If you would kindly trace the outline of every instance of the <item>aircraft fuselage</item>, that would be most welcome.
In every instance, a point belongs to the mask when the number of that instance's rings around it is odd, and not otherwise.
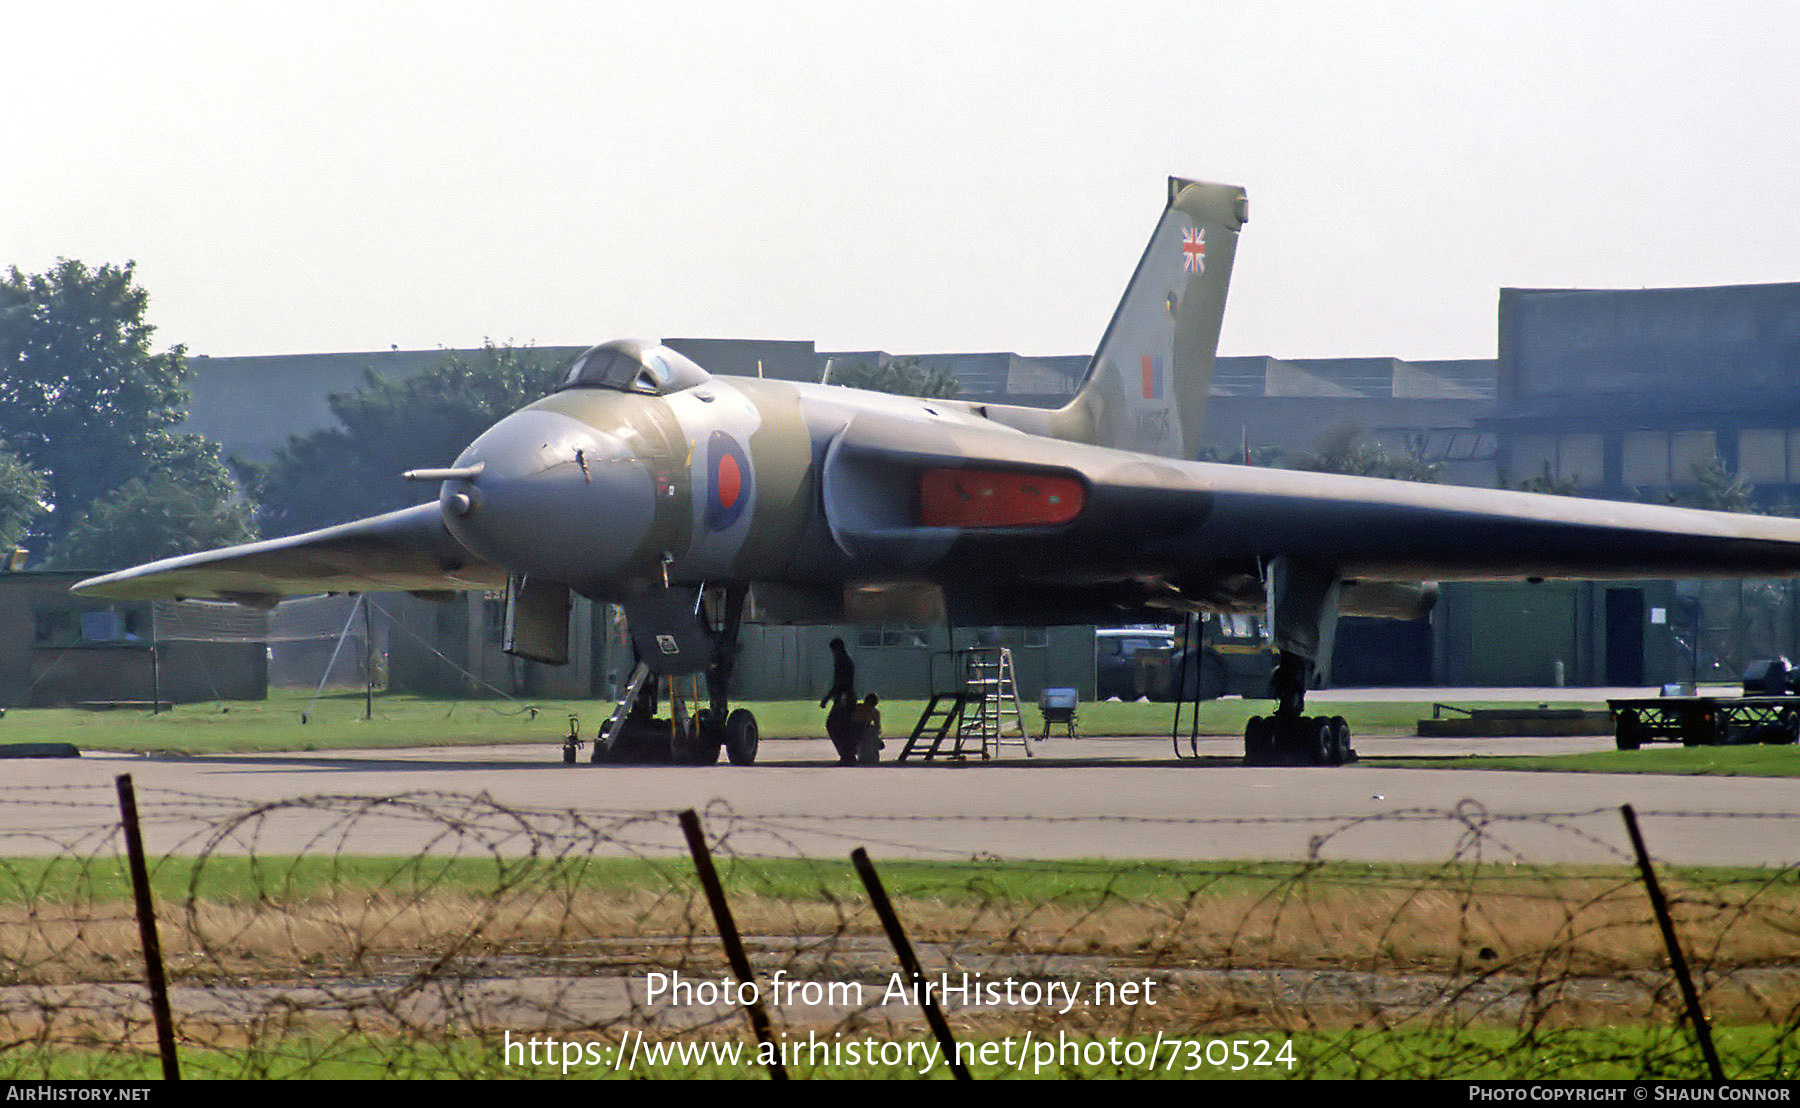
[[[666,397],[598,389],[564,389],[500,421],[456,458],[456,469],[479,467],[479,475],[444,481],[439,498],[452,533],[471,550],[518,573],[566,584],[589,596],[624,601],[665,586],[736,581],[813,591],[807,604],[832,606],[831,593],[855,598],[932,579],[937,587],[1013,575],[1017,556],[1004,568],[970,556],[981,530],[1042,531],[1053,547],[1069,546],[1066,569],[1079,570],[1081,541],[1068,542],[1069,524],[1087,515],[1088,486],[1079,473],[1043,457],[1044,442],[968,403],[897,396],[787,381],[717,377]],[[997,517],[985,502],[979,519],[955,515],[958,496],[1009,499],[1014,515]],[[963,468],[963,457],[990,459],[981,467]],[[1011,455],[1016,465],[994,466],[990,460]],[[867,438],[903,440],[871,448]]]

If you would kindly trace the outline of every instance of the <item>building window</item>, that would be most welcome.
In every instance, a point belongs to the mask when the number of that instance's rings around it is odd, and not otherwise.
[[[1562,436],[1559,440],[1556,476],[1586,487],[1602,484],[1604,469],[1604,438],[1598,434],[1585,433]]]
[[[1789,432],[1778,429],[1747,429],[1739,433],[1738,446],[1738,474],[1749,483],[1788,484]]]
[[[1521,481],[1548,476],[1589,486],[1601,484],[1604,478],[1604,437],[1594,432],[1562,435],[1528,434],[1516,436],[1511,443],[1510,473],[1512,480]]]
[[[1013,649],[1044,648],[1049,645],[1048,629],[1044,627],[1009,628],[1002,636],[1004,642]]]
[[[1514,480],[1525,480],[1542,476],[1546,472],[1553,474],[1557,473],[1556,456],[1556,440],[1554,436],[1542,434],[1518,435],[1513,441],[1511,449],[1510,466]]]
[[[1680,431],[1670,435],[1670,471],[1673,485],[1691,485],[1697,481],[1697,472],[1705,469],[1717,460],[1717,437],[1713,431]]]
[[[148,605],[121,605],[88,608],[68,607],[38,609],[34,611],[34,646],[53,648],[91,645],[148,642],[151,636],[151,614]]]
[[[1666,432],[1636,431],[1625,434],[1622,450],[1622,480],[1627,486],[1644,487],[1666,487],[1670,484],[1669,453],[1669,436]]]
[[[877,648],[893,647],[906,648],[924,648],[930,645],[930,629],[922,625],[902,624],[891,624],[861,629],[858,636],[858,647]]]

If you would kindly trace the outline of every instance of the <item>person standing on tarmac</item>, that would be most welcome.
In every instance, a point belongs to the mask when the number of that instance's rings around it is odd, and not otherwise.
[[[841,638],[833,638],[829,644],[833,659],[833,677],[831,687],[820,702],[820,707],[827,708],[826,730],[839,756],[840,764],[855,764],[855,737],[852,733],[852,714],[856,706],[855,691],[855,666]]]

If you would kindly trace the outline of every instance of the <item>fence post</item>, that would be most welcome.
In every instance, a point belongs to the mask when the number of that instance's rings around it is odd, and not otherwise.
[[[144,852],[131,776],[124,773],[116,778],[129,865],[154,1022],[156,1028],[164,1080],[180,1080],[173,1025]]]
[[[696,866],[697,873],[710,905],[731,969],[743,988],[756,989],[755,980],[721,884],[714,868],[697,812],[690,808],[680,813],[679,819]],[[764,1048],[774,1047],[771,1025],[760,1001],[760,995],[753,993],[745,1008],[758,1042]],[[782,1063],[779,1049],[770,1049],[768,1066],[772,1080],[787,1080],[788,1076]]]
[[[1684,999],[1687,1015],[1697,1038],[1713,1080],[1723,1082],[1725,1078],[1708,1026],[1669,912],[1667,903],[1653,870],[1648,852],[1640,832],[1632,805],[1624,804],[1621,811],[1637,857],[1639,867]]]
[[[923,1012],[939,1044],[952,1075],[958,1080],[972,1080],[971,1076],[958,1057],[956,1041],[946,1019],[925,983],[922,969],[865,848],[858,847],[852,852],[851,859],[869,894],[903,969],[913,983]]]

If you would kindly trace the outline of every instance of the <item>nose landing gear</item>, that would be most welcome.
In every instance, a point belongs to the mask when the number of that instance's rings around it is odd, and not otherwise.
[[[715,765],[722,750],[733,765],[753,765],[759,751],[759,731],[754,715],[744,708],[730,709],[729,697],[747,588],[733,583],[709,594],[704,587],[687,591],[669,590],[625,607],[640,659],[628,686],[594,744],[592,762],[659,762],[692,765]],[[697,699],[697,673],[705,669],[709,703],[689,713],[687,705]],[[659,683],[668,685],[669,718],[657,718]],[[565,743],[565,760],[572,760],[568,752],[575,747]],[[707,617],[708,606],[716,610],[716,618]]]

